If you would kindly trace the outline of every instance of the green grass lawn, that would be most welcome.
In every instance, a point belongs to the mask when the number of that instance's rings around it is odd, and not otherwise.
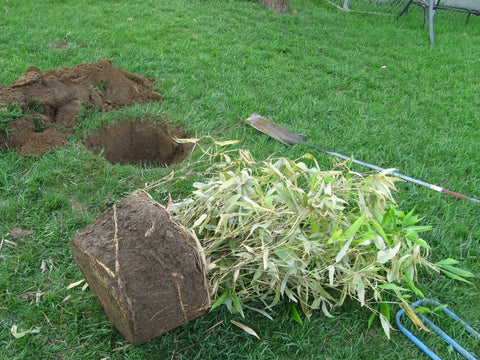
[[[69,145],[40,157],[22,157],[10,150],[0,152],[0,340],[0,359],[390,359],[420,359],[427,358],[397,330],[388,342],[378,324],[367,330],[369,311],[349,302],[330,319],[318,312],[302,325],[286,318],[283,304],[275,309],[279,316],[272,321],[258,314],[247,314],[245,320],[220,309],[137,347],[118,349],[127,344],[106,317],[90,291],[66,286],[83,278],[69,250],[69,239],[114,203],[168,173],[171,169],[111,164],[87,151],[81,143],[82,129],[129,116],[164,116],[194,136],[211,135],[219,139],[239,139],[259,160],[275,153],[294,158],[312,150],[300,145],[289,148],[243,124],[243,120],[255,111],[295,132],[306,134],[309,142],[387,168],[394,167],[403,173],[480,199],[480,81],[480,19],[472,17],[466,26],[464,16],[443,16],[435,23],[436,45],[431,47],[422,26],[423,12],[415,7],[403,18],[343,12],[322,0],[292,0],[292,10],[282,16],[259,6],[256,1],[219,0],[109,1],[77,0],[3,0],[0,6],[0,84],[10,84],[32,64],[44,70],[110,58],[118,68],[157,79],[157,90],[166,97],[162,103],[140,105],[106,114],[92,112],[84,125],[73,134]],[[433,230],[423,235],[432,247],[431,260],[449,257],[459,260],[462,267],[480,276],[480,204],[458,200],[412,184],[401,183],[395,196],[401,209],[414,209]],[[445,304],[475,327],[480,330],[480,283],[477,279],[470,285],[426,273],[418,281],[424,294]],[[232,325],[230,318],[252,326],[261,337],[259,341]],[[32,235],[14,241],[8,234],[14,226],[34,231]],[[13,324],[20,330],[40,330],[16,340],[10,332]],[[332,167],[332,158],[322,153],[314,153],[325,170]],[[454,352],[439,345],[438,350],[444,359],[461,359]],[[472,352],[480,355],[480,345],[466,338]],[[50,45],[61,40],[68,45],[58,50]],[[424,340],[436,348],[436,341]]]

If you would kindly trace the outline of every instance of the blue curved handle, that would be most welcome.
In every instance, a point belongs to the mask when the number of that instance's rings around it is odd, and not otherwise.
[[[437,326],[422,314],[417,314],[425,324],[443,338],[443,339],[468,360],[479,360],[471,354],[460,345]],[[396,313],[396,321],[397,325],[403,334],[409,338],[413,342],[433,360],[441,360],[441,358],[437,355],[402,325],[401,320],[406,311],[402,309]],[[456,321],[459,321],[466,329],[468,331],[480,340],[480,334],[468,324],[461,319],[454,313],[445,307],[442,311]],[[432,304],[438,307],[444,306],[437,301],[429,299],[422,299],[409,306],[413,309],[422,304]]]

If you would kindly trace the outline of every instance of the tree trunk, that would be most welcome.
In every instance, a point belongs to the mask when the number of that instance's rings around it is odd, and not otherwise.
[[[266,8],[274,10],[278,12],[279,13],[283,13],[289,10],[290,8],[290,0],[261,0],[260,3],[261,5],[266,7]]]

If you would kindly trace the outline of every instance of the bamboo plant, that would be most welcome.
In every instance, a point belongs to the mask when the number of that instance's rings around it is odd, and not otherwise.
[[[390,306],[395,302],[407,310],[407,314],[417,325],[422,326],[421,322],[405,300],[410,294],[423,295],[416,285],[419,268],[423,267],[464,281],[473,274],[455,267],[456,261],[450,259],[434,264],[427,259],[431,248],[420,235],[431,227],[419,224],[419,218],[413,211],[405,212],[397,208],[392,192],[398,179],[388,176],[388,171],[365,175],[352,171],[347,162],[336,164],[332,170],[322,170],[313,155],[307,154],[297,160],[280,157],[257,161],[245,149],[223,150],[223,146],[230,143],[215,142],[198,161],[210,162],[201,181],[193,182],[194,191],[184,199],[170,203],[168,209],[180,220],[197,234],[204,249],[208,265],[208,279],[214,308],[223,304],[242,315],[246,309],[253,309],[269,317],[272,309],[282,298],[298,304],[307,318],[318,308],[329,318],[333,309],[341,307],[347,297],[372,310],[371,320],[378,315],[385,333],[390,336]],[[184,140],[198,144],[196,139]],[[299,319],[294,306],[294,315]]]

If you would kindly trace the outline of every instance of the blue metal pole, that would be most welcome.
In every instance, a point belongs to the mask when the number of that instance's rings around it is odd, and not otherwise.
[[[442,330],[422,314],[417,314],[425,324],[440,336],[458,352],[468,360],[479,360],[470,353],[459,344]],[[405,310],[403,309],[396,313],[396,321],[398,326],[402,333],[406,336],[431,358],[434,360],[441,360],[441,358],[437,355],[415,336],[410,331],[405,328],[401,322],[401,318],[405,314]],[[468,324],[457,316],[457,315],[447,308],[446,307],[441,310],[454,320],[460,322],[465,327],[467,331],[474,335],[478,339],[480,340],[480,334]],[[422,299],[411,305],[412,310],[422,304],[432,304],[438,307],[443,305],[437,301],[430,299]]]

